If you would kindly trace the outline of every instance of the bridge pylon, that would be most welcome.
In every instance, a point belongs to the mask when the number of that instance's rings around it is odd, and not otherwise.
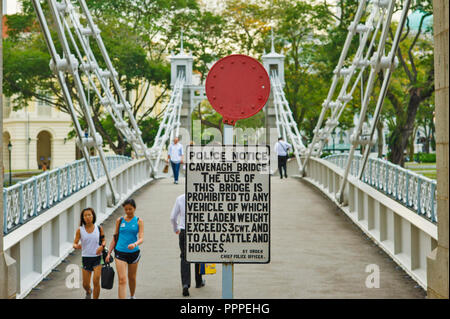
[[[265,113],[266,141],[266,144],[273,145],[272,141],[276,141],[278,137],[283,136],[284,140],[286,140],[286,131],[280,130],[279,121],[277,117],[275,103],[275,96],[274,91],[272,86],[269,98],[266,104],[263,109]],[[284,87],[285,83],[284,76],[284,62],[285,56],[274,51],[273,36],[272,34],[272,41],[271,52],[265,53],[262,57],[262,63],[268,74],[275,73],[278,77],[283,87]],[[278,136],[271,136],[271,131],[273,132],[276,128]]]
[[[150,151],[156,173],[159,169],[159,165],[163,159],[162,156],[167,143],[170,144],[174,137],[180,137],[180,126],[183,132],[182,136],[188,135],[190,139],[191,129],[191,93],[192,81],[193,59],[192,54],[185,53],[183,47],[183,39],[181,33],[181,43],[179,55],[172,52],[170,57],[171,69],[171,87],[172,91],[169,102],[164,112],[163,118],[159,126],[157,134],[153,145]],[[190,142],[180,138],[183,144]]]
[[[179,135],[179,127],[186,128],[191,135],[191,96],[189,88],[192,84],[193,58],[192,53],[187,54],[183,48],[183,41],[181,38],[181,44],[180,53],[176,55],[172,55],[170,58],[171,64],[171,87],[173,88],[175,84],[177,77],[181,75],[185,78],[182,91],[181,108],[179,114],[179,122],[176,130],[171,135],[171,141],[174,136],[173,134]],[[183,141],[186,145],[189,141]]]

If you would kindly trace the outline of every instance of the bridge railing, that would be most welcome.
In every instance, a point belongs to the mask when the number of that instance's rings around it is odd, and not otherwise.
[[[93,207],[97,217],[96,224],[101,224],[113,213],[117,210],[127,198],[153,180],[150,175],[151,169],[146,159],[132,160],[128,158],[115,157],[111,159],[108,165],[111,169],[117,168],[109,172],[117,192],[116,202],[112,202],[108,194],[109,190],[106,174],[93,182],[87,176],[84,180],[83,166],[78,161],[69,166],[71,179],[65,189],[74,192],[59,202],[54,202],[52,206],[13,230],[4,236],[3,244],[5,252],[16,261],[17,268],[16,273],[17,279],[16,298],[23,298],[37,285],[74,250],[72,246],[76,231],[80,224],[80,212],[87,207]],[[60,194],[64,193],[64,189],[60,188]],[[49,176],[51,172],[47,172],[45,176]],[[71,183],[74,179],[78,183]],[[79,175],[77,178],[72,172]],[[44,203],[49,198],[45,197]]]
[[[4,213],[4,226],[3,233],[7,234],[55,205],[63,200],[67,197],[75,193],[92,183],[92,178],[89,172],[85,159],[80,159],[64,166],[48,171],[16,184],[3,190]],[[132,160],[130,157],[115,155],[106,157],[108,170],[111,171]],[[99,178],[105,175],[103,167],[98,156],[90,159],[95,174]]]
[[[436,181],[421,175],[385,160],[377,158],[369,158],[362,180],[380,191],[394,198],[398,201],[418,214],[435,223],[437,222],[436,207],[437,203],[436,196]],[[338,155],[331,155],[324,158],[343,169],[347,166],[348,154],[340,154]],[[355,155],[352,161],[350,171],[350,175],[357,176],[362,163],[363,157],[360,155]]]
[[[357,158],[352,164],[352,174],[349,174],[347,183],[343,195],[344,200],[341,204],[336,197],[343,179],[345,165],[347,160],[347,156],[334,156],[327,158],[310,158],[304,180],[310,183],[316,187],[331,200],[369,237],[383,250],[423,288],[427,290],[427,257],[437,245],[437,224],[432,219],[418,213],[421,200],[414,200],[413,196],[420,196],[425,197],[423,193],[427,188],[422,188],[424,181],[411,172],[406,172],[383,161],[372,160],[363,179],[359,180],[357,175],[359,162]],[[408,205],[403,202],[404,198],[408,199],[405,203],[413,203]],[[416,210],[414,203],[418,205]],[[417,190],[412,192],[411,188]]]

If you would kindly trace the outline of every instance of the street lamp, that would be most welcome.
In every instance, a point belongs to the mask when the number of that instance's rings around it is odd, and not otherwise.
[[[12,184],[12,174],[11,161],[11,157],[12,145],[10,140],[8,144],[7,148],[8,146],[9,158],[9,186],[13,185]]]

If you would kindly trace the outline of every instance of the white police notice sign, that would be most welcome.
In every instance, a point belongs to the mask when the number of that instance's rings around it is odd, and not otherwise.
[[[186,180],[186,260],[191,262],[230,263],[269,263],[270,259],[270,151],[269,146],[235,146],[231,145],[215,146],[194,146],[187,147]]]

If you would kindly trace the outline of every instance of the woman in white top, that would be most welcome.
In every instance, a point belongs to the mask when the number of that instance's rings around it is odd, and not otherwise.
[[[106,244],[104,237],[103,227],[95,225],[96,219],[96,214],[92,208],[86,208],[82,210],[80,218],[80,226],[77,230],[73,245],[74,249],[82,249],[83,283],[83,287],[86,292],[86,299],[91,299],[92,291],[90,287],[90,284],[92,272],[94,272],[93,281],[93,295],[94,299],[98,299],[100,292],[101,262],[102,252]],[[78,243],[81,239],[81,244]]]

